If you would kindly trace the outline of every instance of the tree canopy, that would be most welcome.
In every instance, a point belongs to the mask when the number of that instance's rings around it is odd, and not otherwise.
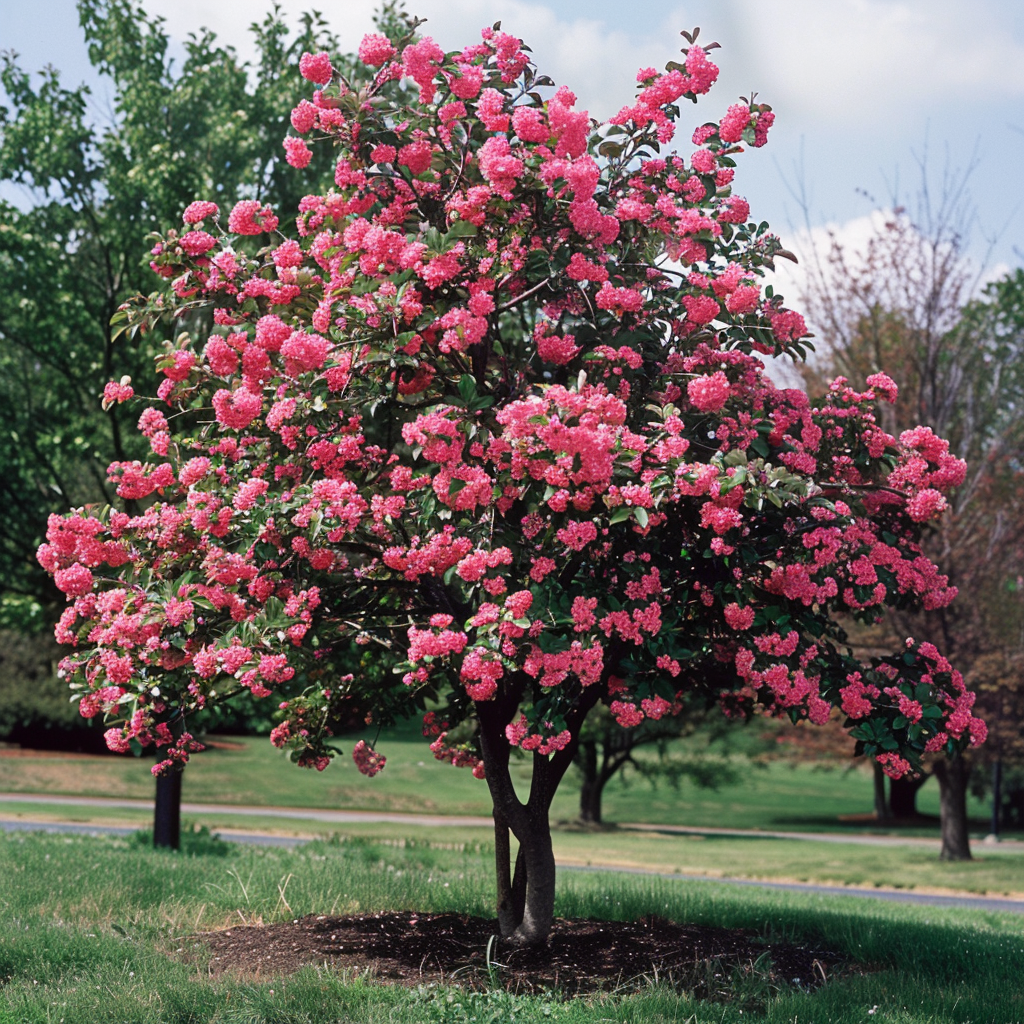
[[[569,89],[538,75],[520,41],[494,25],[466,49],[446,53],[429,37],[366,36],[358,56],[374,73],[364,86],[348,79],[324,51],[304,53],[298,67],[314,88],[293,110],[284,149],[293,168],[307,170],[310,191],[293,211],[245,197],[223,212],[214,196],[191,203],[151,249],[152,267],[169,286],[123,307],[116,319],[131,338],[162,338],[161,383],[138,419],[150,450],[145,460],[116,459],[107,475],[128,508],[94,507],[52,518],[39,560],[69,600],[56,634],[75,649],[64,662],[84,715],[109,714],[111,748],[156,743],[166,754],[156,772],[179,768],[195,741],[171,729],[196,709],[239,689],[279,703],[283,718],[272,737],[302,764],[323,768],[334,754],[331,725],[358,710],[379,723],[419,710],[436,752],[486,779],[494,802],[500,929],[516,943],[544,942],[552,921],[555,877],[547,813],[589,711],[601,701],[623,729],[680,712],[688,696],[704,695],[738,718],[760,713],[824,722],[840,706],[862,749],[899,777],[929,752],[951,753],[985,736],[959,672],[925,639],[865,664],[847,647],[839,615],[873,618],[887,605],[944,608],[956,594],[918,542],[966,468],[926,426],[891,435],[875,421],[876,400],[897,398],[891,377],[873,373],[862,392],[839,380],[820,404],[772,384],[755,353],[803,354],[806,325],[763,280],[784,247],[732,188],[738,154],[765,143],[775,114],[765,104],[741,101],[690,131],[688,153],[668,152],[684,101],[707,94],[719,73],[693,32],[679,62],[640,71],[638,96],[605,124],[593,123]],[[396,670],[390,677],[352,675],[342,654],[351,643],[375,645]],[[529,796],[517,794],[508,766],[517,749],[533,759]],[[367,776],[384,768],[385,754],[360,741],[351,754]],[[109,408],[134,399],[133,382],[118,378],[103,391]],[[471,739],[449,745],[448,730],[469,723]],[[509,829],[521,844],[514,878],[509,861]],[[325,181],[313,159],[331,153],[332,177]]]

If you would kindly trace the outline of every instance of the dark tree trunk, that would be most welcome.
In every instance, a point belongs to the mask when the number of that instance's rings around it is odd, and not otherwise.
[[[873,767],[874,772],[873,779],[874,814],[876,819],[881,822],[889,821],[889,811],[886,798],[885,775],[881,765],[876,762]]]
[[[892,817],[896,819],[907,819],[917,817],[916,796],[919,790],[927,780],[927,776],[923,775],[916,778],[906,777],[890,780],[889,803],[889,809]]]
[[[580,819],[584,824],[598,825],[602,824],[602,800],[604,784],[599,777],[594,779],[584,779],[581,789],[580,798]]]
[[[937,760],[933,770],[940,788],[941,844],[940,859],[949,861],[970,860],[971,856],[969,841],[966,802],[967,784],[969,772],[968,766],[962,755],[949,760],[943,759]]]
[[[526,681],[523,676],[516,685],[508,683],[504,692],[493,700],[477,704],[484,766],[494,808],[498,923],[502,938],[517,946],[544,946],[553,924],[556,874],[549,820],[550,804],[558,785],[576,754],[575,743],[550,756],[534,753],[530,795],[524,804],[517,795],[509,771],[510,747],[503,731],[517,709]],[[577,735],[583,719],[599,695],[601,687],[594,686],[567,721],[568,729]],[[509,869],[510,844],[508,831],[519,841],[514,877]]]
[[[603,786],[598,769],[597,744],[593,739],[581,742],[576,762],[582,774],[579,817],[582,822],[589,824],[600,824],[602,819],[601,814],[601,802]]]
[[[181,796],[183,771],[178,770],[156,777],[156,791],[154,811],[153,843],[155,848],[180,849]]]
[[[992,766],[992,787],[993,795],[992,799],[991,832],[992,836],[999,837],[1001,822],[1002,786],[1002,761],[997,759]]]
[[[180,848],[181,818],[181,802],[183,769],[178,769],[156,777],[156,787],[154,811],[153,843],[155,848],[168,848],[176,850]],[[175,740],[179,739],[184,730],[184,724],[179,716],[168,724]],[[157,761],[162,760],[162,751],[157,749]]]

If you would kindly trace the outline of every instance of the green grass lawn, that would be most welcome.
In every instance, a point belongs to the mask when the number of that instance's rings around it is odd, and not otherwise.
[[[705,1003],[662,985],[638,995],[576,998],[510,996],[498,991],[471,996],[441,987],[413,991],[349,979],[329,968],[307,969],[289,978],[209,979],[199,965],[174,958],[195,932],[244,922],[268,923],[310,913],[339,913],[391,909],[450,910],[489,915],[492,901],[489,850],[483,845],[458,846],[442,829],[445,850],[421,841],[401,846],[362,842],[317,843],[298,850],[238,848],[219,856],[187,856],[149,851],[122,839],[27,835],[0,837],[0,1023],[31,1022],[174,1024],[189,1022],[416,1024],[502,1024],[506,1021],[613,1022],[864,1024],[1007,1024],[1024,1020],[1024,920],[1020,916],[884,904],[851,898],[828,898],[747,890],[695,881],[562,872],[557,914],[627,920],[652,911],[675,920],[753,929],[767,939],[811,941],[843,952],[864,968],[808,994],[795,987],[764,995],[761,1010],[752,1010],[742,991],[723,1003]]]
[[[434,761],[423,739],[407,731],[381,738],[380,747],[388,757],[387,769],[371,781],[361,776],[347,756],[338,757],[323,774],[296,768],[263,737],[231,738],[241,749],[213,749],[196,756],[186,771],[183,793],[186,801],[286,807],[382,810],[465,815],[490,815],[490,802],[486,784],[473,778],[470,772]],[[871,829],[871,822],[841,820],[846,816],[866,815],[872,808],[872,783],[868,771],[833,769],[777,761],[747,771],[740,783],[709,791],[684,780],[677,790],[663,784],[655,789],[640,777],[613,780],[606,789],[605,816],[608,821],[806,831]],[[152,799],[153,787],[148,761],[108,757],[66,759],[41,757],[0,759],[0,792],[90,795]],[[579,793],[576,771],[570,771],[555,798],[552,820],[571,820],[577,816]],[[938,785],[930,779],[918,795],[921,812],[938,816]],[[969,811],[983,829],[987,811],[983,804],[972,801]],[[525,760],[516,771],[517,781],[527,783],[529,767]],[[915,834],[937,834],[937,826]]]
[[[684,875],[802,882],[877,888],[1024,897],[1024,855],[1017,849],[976,845],[972,862],[940,862],[934,846],[869,846],[852,843],[824,843],[757,837],[682,835],[624,830],[590,832],[556,828],[552,836],[556,857],[562,865],[607,866]],[[254,831],[311,838],[348,838],[400,844],[409,835],[426,842],[472,844],[490,840],[490,829],[463,827],[412,827],[403,823],[362,822],[339,824],[248,815],[228,818],[210,814],[188,814],[185,828],[204,826],[212,830]],[[3,817],[147,828],[152,822],[148,809],[97,809],[27,803],[0,804]]]

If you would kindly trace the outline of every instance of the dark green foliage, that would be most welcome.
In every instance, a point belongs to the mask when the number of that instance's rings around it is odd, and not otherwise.
[[[73,750],[95,752],[106,749],[102,739],[102,730],[78,714],[77,705],[70,702],[70,693],[65,681],[57,677],[56,666],[61,653],[57,644],[48,636],[23,636],[11,631],[0,631],[0,741],[19,743],[35,748]]]

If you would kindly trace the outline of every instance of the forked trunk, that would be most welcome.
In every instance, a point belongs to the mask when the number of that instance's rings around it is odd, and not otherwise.
[[[556,872],[550,831],[545,810],[543,821],[535,821],[532,828],[520,838],[520,853],[517,858],[516,871],[512,892],[514,905],[518,903],[517,895],[521,892],[521,909],[516,927],[508,937],[515,946],[540,946],[546,943],[553,922]]]
[[[574,743],[550,756],[533,753],[533,770],[529,798],[525,803],[518,798],[509,770],[510,749],[504,730],[517,707],[520,694],[511,688],[498,699],[478,704],[481,745],[487,782],[492,797],[495,828],[495,840],[498,924],[502,939],[516,946],[541,946],[545,944],[553,924],[556,874],[549,820],[549,810],[554,793],[575,753]],[[570,730],[578,727],[600,692],[595,685],[587,703],[582,702],[568,723]],[[510,869],[510,831],[520,843],[514,875]]]
[[[971,860],[966,805],[966,797],[969,768],[962,755],[949,760],[941,759],[936,761],[933,769],[940,788],[941,844],[940,859],[950,861]]]

